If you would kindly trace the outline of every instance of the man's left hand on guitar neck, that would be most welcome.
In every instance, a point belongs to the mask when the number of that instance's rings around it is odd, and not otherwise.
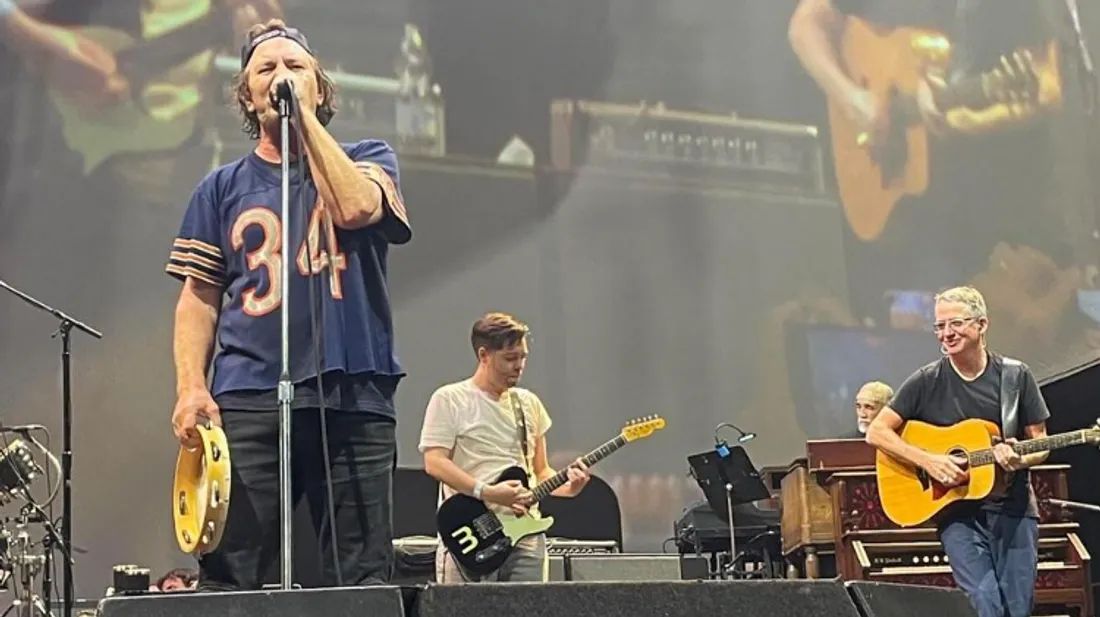
[[[567,474],[568,482],[552,492],[551,495],[558,497],[574,497],[580,493],[587,484],[590,478],[586,464],[580,459],[576,459],[567,469]],[[547,470],[548,473],[544,472],[547,478],[552,477],[556,473],[552,470]],[[540,478],[541,481],[546,478]]]
[[[1027,464],[1022,456],[1013,450],[1012,445],[1018,442],[1015,438],[1011,438],[993,445],[993,452],[995,460],[1004,470],[1012,472],[1021,470],[1026,468]]]
[[[1005,470],[1011,472],[1023,470],[1035,465],[1042,463],[1045,459],[1048,453],[1044,452],[1022,455],[1019,454],[1011,447],[1019,441],[1013,437],[997,443],[993,447],[993,452],[996,462]]]

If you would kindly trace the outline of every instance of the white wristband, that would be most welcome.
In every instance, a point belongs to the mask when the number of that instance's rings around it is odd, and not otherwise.
[[[472,493],[474,498],[478,499],[482,499],[482,494],[483,490],[486,486],[484,482],[480,481],[476,481]]]

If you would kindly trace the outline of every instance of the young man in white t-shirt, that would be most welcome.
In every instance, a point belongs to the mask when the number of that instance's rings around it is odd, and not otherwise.
[[[544,405],[534,393],[516,386],[522,376],[528,354],[528,327],[513,316],[502,313],[489,313],[474,323],[470,340],[479,362],[473,377],[440,387],[433,393],[427,408],[419,446],[427,473],[441,482],[441,501],[459,492],[485,501],[491,508],[523,514],[530,505],[533,512],[532,494],[517,481],[494,483],[500,472],[517,465],[527,471],[531,487],[557,473],[548,464],[545,434],[552,424]],[[436,577],[439,583],[475,582],[481,580],[543,582],[549,577],[545,535],[523,539],[504,565],[490,577],[480,578],[462,569],[441,544],[437,552]],[[578,460],[568,471],[569,481],[551,494],[560,497],[573,497],[583,489],[589,478],[584,464]],[[520,415],[512,404],[517,398],[526,432],[527,451],[525,456],[520,430]]]

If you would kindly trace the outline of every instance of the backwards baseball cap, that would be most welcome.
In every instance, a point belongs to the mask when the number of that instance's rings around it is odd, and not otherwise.
[[[261,44],[266,41],[277,38],[287,38],[297,43],[312,56],[315,55],[306,38],[298,29],[289,27],[279,27],[263,33],[257,36],[243,45],[241,51],[241,71],[245,69],[256,48]]]

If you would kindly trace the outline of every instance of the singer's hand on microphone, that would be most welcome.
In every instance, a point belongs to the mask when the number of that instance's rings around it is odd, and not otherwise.
[[[291,78],[276,79],[272,84],[269,94],[270,99],[273,106],[278,106],[280,100],[290,100],[293,95],[294,102],[300,102],[300,97],[299,90],[296,86]]]

